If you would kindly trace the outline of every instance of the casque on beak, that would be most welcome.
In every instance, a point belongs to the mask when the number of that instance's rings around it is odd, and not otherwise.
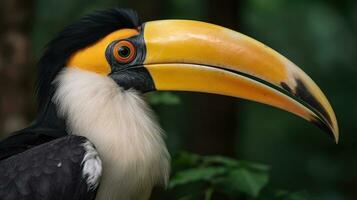
[[[164,20],[145,23],[142,28],[144,41],[146,48],[146,54],[143,65],[149,72],[156,90],[190,91],[212,93],[242,98],[274,106],[290,112],[318,125],[330,134],[337,143],[339,134],[336,118],[333,110],[326,97],[312,79],[293,63],[275,51],[261,43],[249,37],[229,29],[203,22],[183,20]]]

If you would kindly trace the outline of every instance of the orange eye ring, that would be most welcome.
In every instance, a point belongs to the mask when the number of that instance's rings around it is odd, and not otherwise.
[[[116,60],[121,63],[128,63],[134,60],[134,59],[136,55],[136,49],[134,45],[130,42],[125,40],[121,41],[118,41],[120,42],[116,43],[113,49],[113,54]]]

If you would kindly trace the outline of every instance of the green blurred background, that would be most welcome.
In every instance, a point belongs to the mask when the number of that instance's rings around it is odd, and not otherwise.
[[[234,158],[265,164],[271,166],[269,182],[262,192],[272,190],[307,191],[319,199],[334,200],[357,199],[357,106],[356,102],[357,72],[357,1],[349,0],[213,0],[91,0],[0,0],[0,135],[4,137],[11,132],[27,125],[36,115],[33,87],[36,71],[36,62],[40,56],[44,46],[58,30],[82,16],[94,10],[116,6],[135,9],[143,21],[172,18],[201,20],[221,25],[246,34],[266,44],[292,60],[314,79],[328,97],[335,110],[339,122],[341,133],[340,143],[337,145],[316,127],[289,113],[267,106],[232,98],[206,94],[166,92],[148,95],[148,99],[156,112],[163,128],[167,134],[167,142],[170,152],[174,155],[183,150],[203,155],[218,154]]]

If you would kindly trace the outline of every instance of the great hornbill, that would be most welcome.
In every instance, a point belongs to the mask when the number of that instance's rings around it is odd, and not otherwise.
[[[159,90],[190,91],[212,93],[248,99],[281,108],[316,124],[338,140],[338,128],[335,115],[327,99],[315,83],[300,69],[290,61],[265,45],[237,32],[215,25],[202,22],[185,20],[165,20],[140,23],[136,13],[130,10],[110,9],[91,14],[68,26],[55,37],[48,45],[38,64],[39,70],[37,93],[39,104],[39,114],[36,120],[27,128],[16,132],[0,143],[0,200],[54,200],[87,199],[107,200],[116,199],[125,200],[148,199],[154,186],[168,183],[170,157],[162,138],[162,132],[142,96],[143,93]]]

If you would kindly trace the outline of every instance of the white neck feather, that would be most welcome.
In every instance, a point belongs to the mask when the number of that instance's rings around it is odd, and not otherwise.
[[[58,107],[59,113],[66,121],[69,133],[86,137],[95,145],[103,163],[103,172],[96,200],[107,200],[118,199],[125,200],[148,199],[153,186],[157,184],[166,184],[169,176],[169,162],[170,158],[162,137],[162,132],[154,119],[151,111],[139,94],[132,90],[125,91],[121,90],[118,86],[111,78],[74,68],[65,68],[58,76],[54,83],[58,86],[53,99]]]

